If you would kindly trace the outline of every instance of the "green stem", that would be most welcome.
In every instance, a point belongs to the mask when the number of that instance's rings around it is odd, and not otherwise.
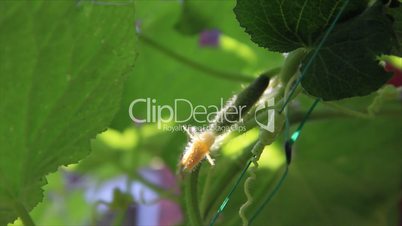
[[[168,56],[175,60],[192,68],[201,72],[203,72],[210,76],[218,78],[232,81],[243,82],[251,82],[255,79],[253,77],[242,74],[236,73],[231,73],[218,70],[199,63],[191,60],[183,56],[178,54],[156,42],[148,37],[147,37],[142,34],[138,36],[142,42]]]
[[[274,174],[271,179],[267,180],[262,180],[267,183],[265,183],[260,185],[261,187],[261,189],[256,190],[255,193],[255,197],[265,197],[272,189],[275,186],[277,181],[278,181],[282,174],[282,172],[281,170],[277,170],[272,173]],[[241,225],[241,219],[239,218],[233,218],[229,221],[228,221],[227,225]],[[251,211],[250,212],[254,213],[257,209],[263,202],[263,200],[261,199],[256,199],[257,204],[253,206]]]
[[[230,190],[230,191],[221,204],[217,210],[209,225],[212,226],[213,226],[218,219],[220,215],[223,211],[229,202],[232,195],[233,194],[240,183],[251,163],[251,161],[249,161],[243,169],[239,177],[235,183]]]
[[[297,97],[297,95],[292,95],[292,97],[289,96],[289,99],[283,97],[285,92],[285,86],[290,85],[289,82],[294,83],[295,82],[290,82],[291,78],[295,79],[299,70],[300,65],[302,61],[308,52],[305,48],[300,48],[293,51],[287,56],[283,65],[280,69],[272,69],[270,73],[271,78],[276,74],[278,79],[271,79],[269,87],[275,87],[272,96],[266,97],[267,98],[274,98],[275,102],[279,103],[278,100],[283,99],[284,102],[282,106],[285,106],[285,100],[289,101]],[[249,112],[254,112],[255,108],[254,109]],[[295,85],[297,84],[292,84]]]
[[[299,48],[289,53],[289,55],[287,56],[282,68],[280,75],[280,78],[283,84],[287,84],[291,77],[292,77],[298,72],[300,64],[306,55],[308,51],[304,48]]]
[[[358,117],[362,119],[373,119],[370,117],[360,117],[360,115],[351,114],[350,112],[340,111],[335,112],[333,111],[316,111],[310,116],[309,120],[323,120],[328,119],[341,118]],[[302,111],[298,111],[296,112],[292,112],[289,116],[289,121],[293,124],[300,123],[303,119],[305,114],[306,113]],[[377,117],[383,116],[394,117],[399,117],[401,113],[401,111],[397,109],[398,110],[391,110],[379,112],[376,116]],[[238,125],[240,126],[244,126],[245,128],[245,132],[257,126],[258,126],[256,119],[253,118]],[[266,122],[266,113],[265,111],[257,115],[257,120],[262,123]]]
[[[18,201],[17,201],[13,203],[16,211],[18,215],[22,221],[24,225],[25,226],[35,226],[35,224],[29,213],[23,205],[23,204]]]
[[[335,109],[341,113],[343,113],[343,114],[359,118],[368,119],[374,118],[372,116],[367,113],[365,113],[353,110],[342,106],[336,103],[332,102],[322,102],[323,104],[328,106],[334,109]]]
[[[297,88],[302,78],[302,74],[299,73],[299,68],[308,51],[304,48],[300,48],[290,53],[285,62],[280,76],[282,83],[286,85],[286,90],[283,88],[277,97],[281,97],[284,96],[283,101],[282,107],[279,111],[280,114],[285,108],[290,101],[294,99],[298,95],[293,95]]]
[[[261,205],[260,204],[250,218],[249,223],[250,226],[255,219],[261,212],[265,207],[273,198],[277,193],[282,186],[282,185],[286,178],[288,174],[289,168],[289,166],[287,165],[284,172],[280,178],[279,181],[274,187],[272,192],[267,192],[268,196],[265,198],[264,199]]]
[[[209,200],[209,195],[210,189],[214,179],[214,173],[215,171],[213,167],[209,168],[207,176],[205,180],[204,186],[202,190],[201,200],[200,204],[201,216],[204,216],[207,204]]]
[[[191,173],[186,175],[185,183],[184,185],[185,199],[187,212],[190,224],[190,225],[195,226],[201,226],[203,225],[200,211],[199,206],[197,186],[198,186],[198,177],[200,169],[200,167],[197,167],[197,169]]]
[[[245,164],[249,161],[250,156],[250,152],[254,145],[254,143],[245,148],[241,155],[239,155],[233,163],[227,166],[227,170],[223,171],[217,181],[224,181],[227,183],[218,183],[213,187],[209,193],[209,201],[205,208],[203,217],[208,221],[212,218],[213,211],[217,209],[224,198],[225,198],[226,194],[225,192],[243,168]]]

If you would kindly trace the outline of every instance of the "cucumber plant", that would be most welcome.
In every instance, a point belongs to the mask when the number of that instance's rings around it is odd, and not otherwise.
[[[285,152],[288,166],[291,163],[292,146],[299,136],[305,122],[319,101],[336,101],[342,99],[368,95],[380,89],[389,81],[392,75],[389,70],[383,68],[384,64],[380,59],[385,55],[393,55],[401,56],[402,37],[400,31],[402,9],[398,1],[326,1],[322,2],[304,1],[282,2],[276,1],[238,0],[234,11],[240,24],[256,44],[271,51],[276,51],[289,54],[280,73],[276,76],[280,82],[275,84],[280,91],[270,96],[280,100],[276,108],[275,122],[287,112],[287,105],[291,99],[296,98],[293,95],[297,88],[296,94],[304,93],[309,96],[317,98],[299,127],[285,144]],[[249,170],[250,176],[244,183],[244,188],[247,200],[239,210],[239,214],[243,225],[249,225],[257,216],[281,186],[288,173],[287,166],[284,173],[275,189],[249,219],[244,211],[254,202],[250,190],[251,182],[257,178],[255,172],[258,166],[258,161],[265,146],[271,144],[279,133],[283,132],[283,119],[281,119],[273,133],[261,130],[259,139],[251,150],[249,162],[243,162],[246,166],[210,221],[210,225],[214,225],[230,200],[231,196],[252,162],[255,167]],[[198,216],[192,205],[196,202],[197,197],[188,195],[188,204],[189,218],[193,225],[202,225],[202,217]],[[194,184],[186,184],[185,186],[196,188]],[[189,193],[195,190],[185,190]],[[301,83],[302,89],[297,87]]]
[[[0,225],[7,225],[19,218],[25,226],[36,225],[30,213],[47,196],[47,176],[63,166],[79,162],[90,153],[92,139],[108,128],[141,130],[133,126],[127,114],[128,104],[134,98],[156,94],[165,101],[172,97],[189,96],[202,103],[213,103],[217,97],[229,96],[239,83],[248,85],[237,93],[219,113],[207,131],[193,134],[179,166],[184,168],[179,181],[184,195],[172,194],[142,178],[142,182],[162,195],[170,194],[182,207],[184,225],[248,225],[255,224],[286,225],[358,224],[387,223],[382,215],[393,202],[400,191],[400,154],[384,149],[399,148],[401,88],[386,86],[387,82],[398,85],[391,77],[400,73],[402,66],[402,7],[399,0],[295,0],[289,1],[267,0],[201,1],[151,1],[121,0],[12,1],[0,0]],[[184,145],[184,133],[142,138],[138,145],[120,159],[103,157],[102,161],[109,161],[122,168],[122,172],[130,177],[143,166],[133,164],[125,170],[127,156],[137,160],[146,152],[161,159],[173,172]],[[125,211],[136,200],[127,192],[114,189],[114,198],[105,207],[120,213],[113,221],[117,225],[122,225]],[[332,209],[319,212],[314,220],[306,215],[315,215],[309,207],[320,209],[321,203],[314,199],[310,206],[304,201],[317,192],[327,205],[344,197],[345,203],[358,211],[348,212],[336,204]],[[353,186],[353,180],[335,173],[327,165],[334,150],[345,155],[353,153],[353,160],[341,158],[333,160],[346,176],[359,170],[363,182]],[[283,165],[277,164],[276,171],[261,167],[264,152],[278,146],[285,160]],[[247,145],[237,144],[241,149],[235,156],[220,155],[221,148],[257,131],[258,135]],[[310,182],[317,178],[320,170],[334,174],[320,178],[321,189],[311,190],[302,179],[300,169],[308,171]],[[211,44],[195,45],[194,35],[213,30]],[[367,141],[376,142],[384,148],[379,153],[365,152],[373,144]],[[327,184],[338,182],[347,184],[344,190],[330,189]],[[232,112],[233,108],[245,105],[248,113],[240,116]],[[246,128],[241,132],[222,130],[234,122],[236,126]],[[275,132],[270,132],[261,127],[261,123],[275,123]],[[350,101],[365,111],[355,111],[341,104]],[[308,123],[308,119],[327,119],[321,127]],[[310,109],[297,107],[298,101],[314,102]],[[210,150],[221,135],[226,137],[214,152]],[[312,112],[318,103],[332,110]],[[372,129],[384,129],[383,123],[390,128],[382,135]],[[372,98],[367,106],[359,101],[368,96]],[[323,132],[322,127],[335,129],[330,133]],[[332,127],[336,123],[343,124],[343,129]],[[344,196],[345,189],[356,193]],[[370,159],[370,169],[362,155]],[[324,151],[307,152],[313,147]],[[271,106],[264,106],[272,99],[276,100]],[[306,124],[305,136],[299,136]],[[275,113],[273,118],[267,117],[271,111]],[[297,122],[300,126],[290,133]],[[359,119],[371,119],[369,124]],[[303,203],[302,209],[293,203]],[[49,222],[36,221],[43,226]],[[381,109],[392,106],[389,112]],[[205,165],[204,156],[211,163]],[[377,157],[384,154],[385,161]],[[254,74],[262,74],[256,80]],[[300,152],[295,152],[300,143]]]

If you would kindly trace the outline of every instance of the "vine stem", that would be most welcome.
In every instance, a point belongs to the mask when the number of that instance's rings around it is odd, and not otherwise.
[[[189,217],[190,225],[195,226],[199,226],[203,225],[201,214],[199,206],[197,186],[198,186],[198,177],[200,169],[200,167],[198,167],[191,173],[186,175],[184,187],[185,197],[185,201],[188,217]]]
[[[307,54],[308,50],[304,48],[299,48],[289,53],[285,60],[284,65],[282,68],[279,76],[283,84],[287,84],[289,81],[299,70],[300,65],[302,61]]]
[[[22,221],[25,226],[35,226],[35,224],[29,213],[26,209],[21,202],[17,201],[15,202],[14,203],[14,207],[18,215]]]
[[[151,47],[179,62],[188,66],[194,69],[205,73],[211,76],[222,79],[241,82],[252,82],[255,78],[247,75],[236,73],[232,73],[218,70],[199,63],[191,60],[181,55],[180,55],[165,47],[148,37],[142,34],[137,35],[141,41]]]
[[[245,170],[251,162],[250,160],[249,154],[255,144],[252,144],[245,148],[241,155],[236,158],[232,164],[228,165],[227,169],[223,172],[221,177],[217,178],[222,181],[232,182],[235,177],[241,177],[245,174]],[[209,199],[208,203],[205,208],[204,215],[203,214],[204,219],[208,219],[212,218],[212,210],[219,207],[219,201],[224,200],[226,196],[221,192],[226,190],[231,183],[219,183],[218,186],[212,187],[208,195]],[[234,190],[237,186],[236,185],[230,190]],[[233,193],[232,191],[228,193]],[[244,167],[244,163],[246,166]],[[242,170],[243,168],[243,172],[241,172]],[[238,176],[238,172],[240,175]]]
[[[249,221],[249,225],[251,225],[255,219],[261,212],[265,207],[273,198],[279,190],[287,177],[289,170],[289,165],[285,165],[285,170],[279,181],[274,187],[272,193],[271,193],[266,197],[262,203],[256,210],[251,217]]]
[[[370,119],[375,118],[367,113],[365,113],[351,109],[344,107],[336,103],[332,102],[323,102],[324,104],[334,109],[335,109],[344,114],[347,115],[359,118],[366,119]]]
[[[214,167],[213,169],[212,167],[208,169],[208,171],[202,191],[201,199],[200,204],[200,208],[202,216],[202,219],[204,215],[205,217],[206,208],[208,200],[208,193],[210,192],[211,184],[213,183],[214,177]]]

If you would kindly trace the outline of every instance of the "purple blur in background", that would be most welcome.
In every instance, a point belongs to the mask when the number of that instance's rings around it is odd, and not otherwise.
[[[218,47],[219,45],[220,31],[216,29],[208,29],[210,30],[205,30],[200,33],[199,38],[199,43],[200,47]]]
[[[127,176],[119,176],[100,183],[98,183],[92,179],[87,177],[85,178],[74,172],[64,172],[65,184],[68,190],[77,189],[83,189],[85,193],[85,198],[87,202],[93,205],[100,201],[110,204],[113,200],[113,191],[118,188],[121,192],[130,194],[133,198],[134,202],[126,211],[122,225],[155,226],[172,226],[180,224],[183,219],[183,215],[180,206],[171,200],[161,197],[154,191],[145,185],[138,181],[130,181]],[[175,175],[165,166],[160,169],[146,168],[139,170],[139,174],[145,179],[157,186],[170,191],[175,195],[179,196],[180,192]],[[98,205],[97,209],[100,217],[97,221],[96,225],[107,225],[111,222],[113,222],[116,215],[105,205]]]

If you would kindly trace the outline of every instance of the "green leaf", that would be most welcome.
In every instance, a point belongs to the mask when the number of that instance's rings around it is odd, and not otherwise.
[[[360,15],[345,23],[339,24],[330,35],[305,75],[302,85],[307,92],[312,95],[327,100],[336,100],[356,96],[362,96],[367,95],[378,89],[390,79],[391,74],[384,71],[377,61],[377,57],[382,54],[389,54],[395,46],[394,32],[392,26],[392,22],[384,12],[382,4],[376,4]],[[306,56],[301,69],[303,71],[313,53],[311,52]]]
[[[119,106],[123,83],[134,62],[135,54],[134,8],[132,4],[117,5],[112,0],[106,4],[97,4],[87,1],[69,1],[1,1],[2,14],[0,16],[0,74],[0,155],[0,226],[10,222],[18,216],[12,203],[21,203],[29,212],[41,199],[41,188],[46,174],[56,170],[58,166],[77,162],[89,153],[89,140],[107,127]]]
[[[234,11],[240,24],[251,37],[252,40],[260,46],[273,51],[285,52],[289,52],[301,47],[308,47],[313,46],[322,33],[323,33],[337,13],[342,5],[343,0],[330,1],[294,0],[290,1],[266,0],[237,0],[237,4]],[[356,15],[362,11],[367,7],[368,0],[351,0],[342,15],[341,21]]]

